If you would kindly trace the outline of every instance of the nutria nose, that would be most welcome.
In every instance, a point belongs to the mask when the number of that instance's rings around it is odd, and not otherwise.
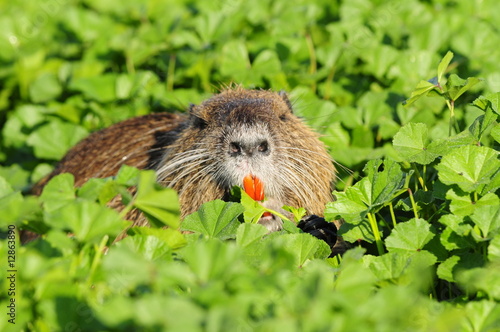
[[[242,155],[251,156],[254,154],[268,155],[270,151],[269,145],[266,139],[261,141],[251,142],[231,142],[229,145],[229,151],[232,156],[237,156]]]

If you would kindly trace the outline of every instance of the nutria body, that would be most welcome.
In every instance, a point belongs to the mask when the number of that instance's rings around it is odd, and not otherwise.
[[[178,190],[182,217],[195,211],[205,202],[216,199],[227,199],[232,186],[242,186],[245,175],[252,174],[260,178],[264,185],[265,197],[275,204],[303,207],[311,214],[322,216],[325,204],[332,200],[332,186],[335,175],[335,168],[325,147],[316,134],[293,113],[291,104],[285,94],[261,90],[247,90],[238,87],[225,90],[197,106],[191,106],[188,116],[163,113],[134,118],[119,123],[91,135],[71,149],[51,175],[35,186],[33,192],[38,195],[49,178],[61,173],[68,172],[74,174],[76,187],[81,185],[91,177],[106,177],[114,175],[123,164],[157,170],[158,182]],[[136,224],[144,223],[136,219]]]

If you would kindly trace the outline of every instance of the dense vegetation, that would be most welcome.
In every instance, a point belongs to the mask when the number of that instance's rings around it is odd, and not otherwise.
[[[2,230],[0,283],[1,331],[169,330],[174,331],[500,331],[500,162],[499,158],[500,40],[500,5],[493,0],[475,1],[417,0],[290,1],[280,0],[156,1],[36,1],[0,1],[0,226]],[[49,172],[70,147],[89,133],[129,117],[160,111],[183,111],[189,103],[197,103],[231,81],[248,87],[288,90],[297,113],[322,135],[339,167],[336,199],[324,211],[328,219],[342,218],[347,222],[339,232],[355,246],[342,257],[328,258],[328,246],[287,223],[285,231],[268,235],[262,226],[251,223],[256,208],[247,197],[240,203],[209,202],[182,222],[182,229],[194,232],[188,236],[181,234],[176,192],[157,186],[153,172],[124,168],[115,179],[94,179],[77,189],[68,173],[52,179],[39,198],[28,195],[30,186]],[[121,214],[106,207],[107,201],[121,193],[130,208],[139,208],[152,218],[155,228],[133,228],[126,239],[111,246],[112,239],[128,225]],[[26,246],[9,242],[13,228],[31,229],[44,234],[43,238]],[[11,302],[15,302],[15,325],[7,320]],[[138,196],[131,197],[125,188],[138,185]],[[240,214],[249,222],[239,224]]]

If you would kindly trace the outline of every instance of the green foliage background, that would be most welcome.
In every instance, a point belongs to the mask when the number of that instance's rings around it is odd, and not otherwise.
[[[0,2],[0,226],[26,227],[47,233],[43,241],[17,249],[17,325],[0,320],[1,329],[48,331],[73,329],[90,330],[205,330],[376,331],[495,331],[500,329],[500,234],[498,145],[500,132],[497,120],[500,85],[500,4],[494,0],[476,1],[368,1],[230,0],[208,1],[29,0]],[[125,169],[117,179],[95,180],[76,191],[69,176],[56,178],[39,199],[25,194],[31,185],[48,173],[69,148],[89,133],[130,117],[158,111],[183,111],[189,103],[197,103],[231,81],[249,87],[289,91],[297,113],[322,135],[339,166],[338,201],[327,206],[327,217],[346,219],[345,238],[363,244],[341,258],[325,259],[324,245],[291,227],[283,233],[266,236],[258,225],[236,223],[244,207],[215,202],[189,219],[185,227],[196,233],[186,238],[175,229],[178,219],[175,208],[157,209],[153,200],[172,199],[175,193],[155,187],[151,174]],[[173,228],[138,230],[103,255],[103,249],[123,227],[120,215],[104,206],[108,199],[134,183],[144,188],[142,197],[129,198],[129,207],[137,207]],[[6,309],[8,284],[1,269],[0,307]],[[437,67],[449,49],[455,54],[448,66]],[[2,258],[7,256],[7,241],[1,239]],[[72,240],[65,236],[67,229],[76,235]],[[410,106],[401,104],[412,96]]]

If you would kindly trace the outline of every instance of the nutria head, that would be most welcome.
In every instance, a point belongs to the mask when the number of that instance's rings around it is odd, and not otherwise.
[[[225,90],[197,106],[191,106],[188,123],[174,144],[168,148],[161,162],[157,168],[159,181],[179,191],[183,217],[197,210],[201,204],[209,200],[226,198],[232,186],[242,186],[244,177],[251,174],[259,178],[263,183],[266,198],[273,199],[283,204],[298,207],[305,207],[309,213],[322,215],[325,204],[332,200],[331,187],[335,172],[333,164],[323,144],[315,133],[293,114],[291,105],[285,94],[261,90],[245,90],[241,88]]]

